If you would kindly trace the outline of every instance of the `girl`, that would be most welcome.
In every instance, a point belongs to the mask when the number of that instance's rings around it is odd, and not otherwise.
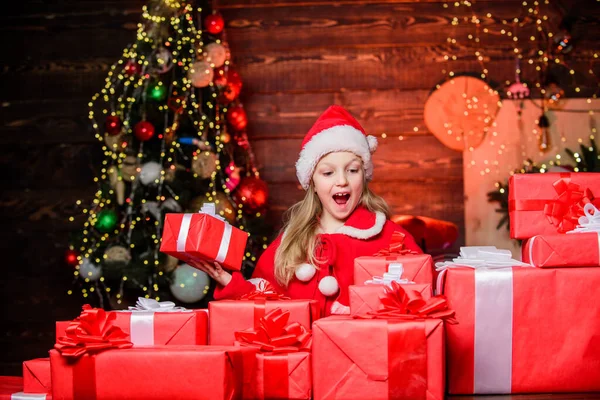
[[[263,279],[270,283],[281,293],[293,299],[314,299],[319,301],[322,315],[349,313],[348,285],[353,284],[353,264],[356,257],[372,255],[382,249],[387,247],[394,231],[400,231],[406,235],[405,244],[408,249],[423,253],[410,234],[389,220],[389,210],[385,201],[368,189],[367,182],[372,179],[373,167],[371,156],[377,146],[377,138],[367,135],[356,119],[343,108],[335,105],[328,108],[317,120],[304,139],[296,168],[297,176],[306,193],[304,199],[289,208],[283,231],[261,256],[253,273],[253,279],[245,281],[241,273],[224,271],[218,263],[199,262],[196,267],[208,273],[218,284],[214,294],[215,299],[236,298],[254,290],[257,283]]]

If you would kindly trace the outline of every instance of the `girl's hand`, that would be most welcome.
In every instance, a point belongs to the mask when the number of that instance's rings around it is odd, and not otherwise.
[[[212,263],[203,260],[195,261],[193,266],[205,272],[218,283],[223,286],[225,286],[232,280],[232,275],[224,270],[220,264],[216,261]]]

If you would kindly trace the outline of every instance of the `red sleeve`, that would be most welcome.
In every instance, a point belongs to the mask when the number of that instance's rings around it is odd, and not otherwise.
[[[283,294],[284,290],[277,284],[274,275],[274,263],[275,253],[281,241],[281,234],[277,239],[270,244],[260,257],[253,272],[252,278],[263,278],[269,282],[279,291]],[[245,280],[243,276],[240,272],[232,272],[232,279],[229,284],[224,287],[219,285],[215,288],[214,295],[215,300],[230,299],[234,299],[249,293],[255,289],[254,284]]]
[[[394,223],[394,231],[398,231],[404,234],[405,236],[404,243],[407,249],[417,252],[419,254],[423,254],[423,250],[419,247],[414,238],[406,229],[399,225]]]

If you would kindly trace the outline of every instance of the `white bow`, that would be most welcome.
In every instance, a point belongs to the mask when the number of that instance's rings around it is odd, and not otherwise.
[[[183,307],[176,306],[174,302],[168,301],[164,301],[160,302],[153,299],[145,298],[139,296],[135,306],[129,306],[128,309],[130,311],[143,311],[162,312],[189,311]]]
[[[390,286],[393,281],[403,284],[412,284],[416,283],[407,279],[401,278],[403,274],[403,263],[390,263],[388,267],[388,272],[386,272],[381,276],[373,276],[373,278],[364,282],[366,284],[373,284],[386,285]]]
[[[203,204],[199,212],[199,213],[203,213],[209,215],[210,215],[226,223],[228,223],[223,216],[220,215],[216,213],[216,207],[215,203],[203,203]]]
[[[584,207],[584,216],[582,216],[578,219],[579,225],[574,229],[570,231],[566,232],[567,233],[600,232],[600,212],[592,203],[587,203]]]

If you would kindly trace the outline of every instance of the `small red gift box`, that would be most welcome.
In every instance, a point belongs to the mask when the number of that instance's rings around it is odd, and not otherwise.
[[[577,226],[579,217],[584,215],[583,208],[586,203],[591,203],[600,209],[600,199],[593,196],[600,196],[600,173],[551,173],[515,174],[509,178],[509,204],[510,232],[511,238],[522,239],[527,239],[537,235],[549,235],[568,232]]]
[[[566,267],[600,267],[600,233],[596,232],[566,234],[544,235],[534,236],[526,241],[522,248],[522,261],[541,268]]]
[[[576,392],[600,392],[600,304],[597,300],[597,292],[600,285],[600,268],[569,268],[549,269],[514,267],[510,268],[451,268],[446,271],[444,292],[450,306],[455,310],[458,324],[447,326],[448,368],[449,392],[453,394],[481,394]]]
[[[45,393],[25,393],[23,390],[23,377],[5,376],[0,376],[0,400],[52,400],[52,395]]]
[[[341,316],[332,316],[316,321],[313,326],[313,388],[315,400],[326,399],[386,399],[390,398],[440,400],[444,399],[444,345],[443,324],[441,320],[433,319],[411,321],[376,319],[357,319]]]
[[[211,345],[232,345],[235,341],[235,332],[244,330],[250,328],[258,328],[260,323],[260,319],[270,312],[277,308],[290,312],[289,322],[297,322],[309,329],[314,321],[319,318],[319,305],[317,300],[273,300],[255,299],[253,300],[229,300],[213,301],[209,303],[209,341]]]
[[[111,311],[107,313],[115,315],[114,324],[128,334],[128,339],[136,346],[163,345],[207,345],[208,319],[206,310],[187,310],[185,311],[159,312],[143,311]],[[56,321],[56,338],[63,336],[71,321]]]
[[[55,350],[50,351],[53,393],[55,399],[117,400],[122,399],[240,399],[242,395],[242,355],[236,347],[204,346],[155,346],[155,347],[107,350],[94,355],[84,354],[79,359],[72,361]]]
[[[403,272],[401,278],[421,284],[432,284],[432,275],[433,265],[431,256],[424,254],[416,255],[409,254],[405,255],[375,256],[369,256],[359,257],[355,259],[354,268],[354,285],[361,285],[377,276],[382,276],[389,270],[390,266],[401,264]]]
[[[365,314],[380,309],[382,305],[380,296],[384,295],[385,285],[370,284],[368,285],[353,285],[349,286],[349,290],[350,312],[351,316]],[[403,287],[409,290],[414,290],[420,293],[424,300],[431,298],[432,294],[431,284],[399,284]]]
[[[249,234],[214,216],[214,211],[197,213],[184,214],[178,213],[170,213],[166,214],[160,251],[186,262],[202,260],[219,262],[225,269],[240,271]]]
[[[37,359],[29,360],[23,362],[23,391],[26,393],[45,393],[50,394],[52,389],[51,385],[50,362],[49,358],[39,358]]]

